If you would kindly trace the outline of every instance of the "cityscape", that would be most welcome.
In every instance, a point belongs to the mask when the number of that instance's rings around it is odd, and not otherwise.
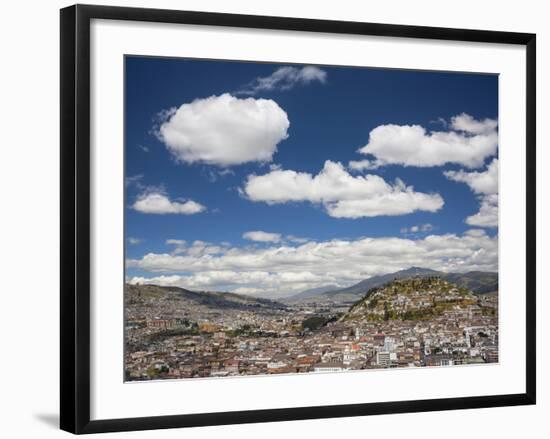
[[[128,55],[124,57],[124,270],[124,381],[131,382],[325,373],[431,367],[464,367],[499,363],[499,294],[515,294],[499,288],[499,79],[497,74],[390,69],[381,67],[323,65]]]
[[[148,285],[126,285],[126,380],[140,380],[320,372],[336,372],[380,368],[466,365],[498,362],[498,295],[490,284],[476,285],[482,292],[477,294],[435,275],[412,275],[413,270],[394,274],[396,279],[380,287],[372,288],[360,299],[350,306],[339,301],[337,293],[326,299],[317,296],[280,303],[230,295],[226,298],[223,293],[191,292],[179,288]],[[490,273],[473,273],[474,276],[483,276],[496,280]]]

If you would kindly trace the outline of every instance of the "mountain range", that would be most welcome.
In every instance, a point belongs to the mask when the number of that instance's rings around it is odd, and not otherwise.
[[[370,289],[380,287],[394,280],[418,277],[435,276],[469,290],[477,294],[484,294],[493,292],[498,290],[498,273],[492,272],[474,271],[463,273],[448,273],[420,267],[412,267],[404,270],[371,277],[346,288],[339,288],[334,285],[328,285],[306,290],[286,298],[271,299],[227,292],[207,291],[193,291],[178,287],[174,287],[151,285],[126,285],[126,300],[136,300],[140,298],[153,298],[170,297],[176,300],[187,300],[199,305],[205,305],[210,307],[238,309],[263,308],[285,308],[284,303],[303,302],[355,302],[363,298]]]
[[[243,295],[227,292],[205,291],[193,291],[178,287],[161,286],[149,284],[143,285],[137,285],[125,284],[125,300],[130,304],[153,300],[175,300],[180,302],[185,301],[191,302],[197,305],[202,305],[210,308],[251,310],[249,309],[281,309],[287,307],[283,304],[272,300]]]
[[[493,292],[498,290],[498,273],[492,272],[474,271],[463,273],[448,273],[420,267],[412,267],[407,269],[391,273],[371,277],[349,287],[338,289],[323,289],[323,287],[304,291],[288,298],[284,301],[296,302],[297,301],[329,301],[348,302],[359,300],[372,288],[380,287],[396,279],[404,279],[412,277],[436,276],[472,291],[477,294],[483,294]]]

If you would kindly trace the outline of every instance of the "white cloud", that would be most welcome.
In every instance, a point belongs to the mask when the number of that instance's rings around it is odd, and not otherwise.
[[[333,278],[329,276],[316,275],[309,272],[295,273],[272,273],[264,271],[248,272],[240,272],[228,270],[222,271],[208,271],[186,276],[176,275],[163,275],[150,277],[138,276],[129,279],[130,284],[153,284],[167,286],[177,286],[193,290],[207,290],[230,291],[240,294],[267,294],[275,295],[280,289],[284,289],[287,293],[282,295],[290,295],[308,288],[313,282],[325,285],[327,281],[332,282]]]
[[[465,113],[455,116],[451,120],[451,126],[454,130],[467,132],[473,134],[485,134],[493,132],[496,130],[498,123],[496,120],[487,118],[481,121],[475,120],[472,116]]]
[[[467,172],[463,170],[455,171],[448,171],[444,172],[444,175],[451,180],[465,183],[477,194],[498,194],[498,159],[495,158],[488,166],[486,170],[481,172]]]
[[[430,120],[430,123],[434,124],[438,124],[446,128],[449,124],[447,120],[441,117],[437,117],[436,119]]]
[[[486,170],[481,172],[467,172],[463,170],[457,171],[447,171],[443,174],[451,180],[466,183],[474,193],[478,194],[480,202],[480,210],[475,214],[466,218],[466,223],[473,226],[486,227],[498,227],[498,159],[495,158],[488,166]]]
[[[128,237],[128,243],[132,245],[137,245],[141,243],[142,241],[142,239],[133,237]]]
[[[478,121],[464,113],[451,119],[451,131],[436,131],[428,132],[421,125],[395,125],[391,124],[378,126],[370,132],[368,144],[359,149],[358,152],[374,156],[375,160],[371,162],[371,166],[380,166],[390,164],[421,167],[440,166],[450,163],[457,163],[472,169],[482,166],[486,158],[495,154],[497,150],[498,136],[496,128],[497,124],[496,120],[488,119]]]
[[[178,161],[189,163],[199,162],[224,167],[250,162],[270,162],[277,149],[277,144],[288,137],[287,131],[290,124],[286,113],[274,100],[249,98],[243,99],[234,97],[229,94],[217,95],[184,104],[169,114],[158,130],[158,137]]]
[[[433,230],[434,229],[433,225],[429,223],[425,223],[425,224],[414,225],[409,228],[405,227],[401,228],[400,231],[403,234],[408,234],[425,233]]]
[[[339,162],[326,161],[323,169],[315,176],[308,173],[276,168],[263,176],[250,175],[245,184],[243,192],[249,200],[257,202],[265,202],[269,204],[304,201],[322,204],[330,216],[341,218],[355,218],[388,215],[403,215],[419,210],[434,212],[440,209],[444,203],[440,195],[415,192],[412,186],[406,186],[399,178],[393,185],[388,183],[382,178],[376,175],[354,176],[350,175]]]
[[[159,192],[146,192],[139,196],[138,198],[132,206],[134,210],[144,213],[153,214],[179,214],[190,215],[199,213],[206,210],[205,206],[192,200],[181,201],[171,201],[166,194]]]
[[[239,288],[248,288],[250,292],[278,295],[289,295],[307,289],[330,284],[349,285],[374,275],[386,273],[414,266],[420,266],[444,271],[497,270],[498,262],[498,236],[491,237],[482,230],[476,229],[460,235],[450,234],[425,236],[421,239],[395,238],[360,238],[353,240],[334,240],[319,242],[310,242],[297,246],[278,244],[267,247],[227,247],[217,244],[201,242],[189,246],[178,254],[165,254],[149,253],[139,259],[127,260],[128,266],[156,274],[150,277],[134,277],[130,282],[153,283],[168,285],[176,285],[191,289],[206,289],[233,291]]]
[[[471,229],[464,232],[464,235],[468,236],[477,237],[481,237],[485,236],[486,232],[484,230],[480,229]]]
[[[168,245],[183,246],[187,245],[187,241],[179,239],[168,239],[164,242]]]
[[[130,186],[134,186],[139,189],[144,189],[145,187],[142,183],[143,178],[143,174],[140,174],[132,176],[127,176],[125,179],[125,186],[129,187]]]
[[[484,227],[498,227],[498,195],[493,194],[491,195],[485,195],[480,198],[480,207],[479,212],[475,214],[466,218],[466,223],[473,226]]]
[[[277,68],[271,75],[264,77],[259,77],[255,79],[242,89],[236,92],[236,94],[254,95],[264,91],[288,90],[297,85],[304,85],[316,81],[322,83],[326,83],[327,73],[323,70],[314,66],[306,66],[302,68],[288,66]]]
[[[291,242],[298,243],[302,244],[310,241],[310,239],[301,237],[299,237],[292,235],[288,235],[284,238],[288,241]]]
[[[284,236],[279,233],[273,233],[261,231],[249,231],[242,234],[243,238],[251,241],[269,243],[279,243],[284,241],[290,243],[295,243],[302,244],[310,241],[309,239],[292,235],[288,235]]]
[[[277,233],[272,233],[261,231],[250,231],[245,233],[241,236],[245,239],[257,242],[267,242],[276,243],[281,241],[281,234]]]
[[[380,165],[377,161],[370,160],[364,159],[366,160],[354,161],[349,161],[348,166],[351,170],[356,171],[360,171],[377,169]]]
[[[185,254],[189,256],[199,257],[207,255],[214,255],[223,253],[226,249],[227,246],[222,243],[216,245],[200,240],[196,240],[189,244],[185,240],[169,239],[165,244],[173,246],[172,255]]]

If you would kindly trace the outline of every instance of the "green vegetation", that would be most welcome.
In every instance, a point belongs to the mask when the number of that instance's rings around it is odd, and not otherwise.
[[[178,336],[197,335],[201,334],[197,326],[192,326],[187,328],[180,328],[163,330],[149,335],[146,338],[147,342],[158,342],[162,341],[167,338]]]
[[[430,319],[435,315],[441,312],[435,306],[430,308],[423,309],[407,310],[404,314],[400,315],[402,320],[426,320]]]
[[[158,367],[152,366],[147,369],[147,376],[152,379],[154,379],[158,378],[169,371],[168,367],[167,367],[163,365],[162,367]]]
[[[483,316],[495,316],[496,314],[496,309],[488,307],[481,307],[481,312]]]
[[[252,327],[248,324],[245,324],[238,328],[232,330],[226,331],[226,335],[232,337],[245,336],[249,336],[254,332]]]
[[[437,276],[427,276],[423,277],[415,277],[404,279],[395,279],[381,287],[371,288],[363,298],[351,306],[347,314],[342,317],[342,321],[362,319],[372,322],[378,322],[396,320],[410,320],[414,321],[429,320],[457,307],[464,308],[468,306],[478,304],[478,298],[470,291],[454,284]],[[481,308],[482,315],[494,315],[494,309],[488,308]]]
[[[372,299],[367,303],[368,308],[372,309],[376,308],[378,301],[378,297],[376,297]]]
[[[325,325],[330,321],[334,319],[320,316],[314,316],[307,319],[302,322],[302,329],[305,330],[307,329],[312,331],[320,328]]]

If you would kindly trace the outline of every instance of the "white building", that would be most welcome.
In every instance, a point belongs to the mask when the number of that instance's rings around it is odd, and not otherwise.
[[[376,361],[377,365],[384,367],[389,367],[391,363],[391,357],[389,352],[381,351],[376,353]]]

